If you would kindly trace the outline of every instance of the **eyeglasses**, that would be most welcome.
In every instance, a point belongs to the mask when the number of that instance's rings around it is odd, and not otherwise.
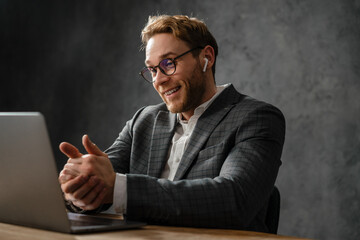
[[[196,47],[185,52],[174,58],[168,58],[161,60],[159,64],[157,66],[151,67],[144,67],[139,74],[148,82],[151,83],[155,82],[155,78],[157,74],[157,67],[164,74],[168,76],[170,76],[174,74],[176,70],[176,60],[185,55],[197,49],[202,49],[202,47]]]

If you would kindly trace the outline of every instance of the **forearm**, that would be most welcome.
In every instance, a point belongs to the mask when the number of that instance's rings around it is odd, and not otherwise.
[[[128,198],[127,213],[129,218],[141,220],[156,224],[177,225],[181,226],[204,227],[224,228],[247,229],[250,223],[266,201],[265,190],[263,199],[259,199],[253,200],[253,197],[249,196],[249,191],[245,190],[237,180],[229,179],[222,177],[218,177],[214,179],[184,180],[171,182],[167,180],[154,178],[143,175],[131,175],[128,176]]]

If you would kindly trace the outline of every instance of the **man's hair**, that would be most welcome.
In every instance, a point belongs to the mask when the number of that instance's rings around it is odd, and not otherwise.
[[[208,29],[204,22],[198,19],[193,17],[189,18],[188,16],[180,15],[171,16],[167,15],[159,15],[157,16],[150,16],[147,23],[142,31],[141,35],[142,43],[142,49],[145,49],[150,38],[157,34],[162,33],[169,33],[174,35],[172,36],[184,41],[188,45],[190,49],[198,47],[204,47],[208,45],[212,46],[214,50],[215,54],[215,60],[214,64],[212,68],[213,75],[215,76],[215,67],[216,57],[218,53],[218,47],[217,43],[215,39]],[[193,51],[194,56],[198,55],[200,51]]]

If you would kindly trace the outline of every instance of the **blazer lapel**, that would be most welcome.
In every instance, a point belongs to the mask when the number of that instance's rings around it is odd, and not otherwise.
[[[153,131],[152,135],[150,156],[148,163],[148,175],[155,177],[160,177],[161,173],[166,162],[169,149],[172,137],[173,136],[176,123],[176,115],[165,111],[160,111],[156,117]]]
[[[224,89],[222,93],[218,96],[205,112],[202,115],[199,119],[193,132],[191,136],[187,147],[182,158],[175,176],[173,180],[179,180],[183,178],[189,168],[196,157],[198,153],[202,148],[215,128],[234,105],[234,103],[238,102],[240,94],[236,91],[231,84],[228,88]]]

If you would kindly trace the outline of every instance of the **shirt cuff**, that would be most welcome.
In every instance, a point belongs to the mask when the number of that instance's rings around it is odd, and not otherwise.
[[[125,174],[116,173],[115,185],[114,186],[113,206],[116,213],[121,214],[126,214],[127,202],[127,178]]]

